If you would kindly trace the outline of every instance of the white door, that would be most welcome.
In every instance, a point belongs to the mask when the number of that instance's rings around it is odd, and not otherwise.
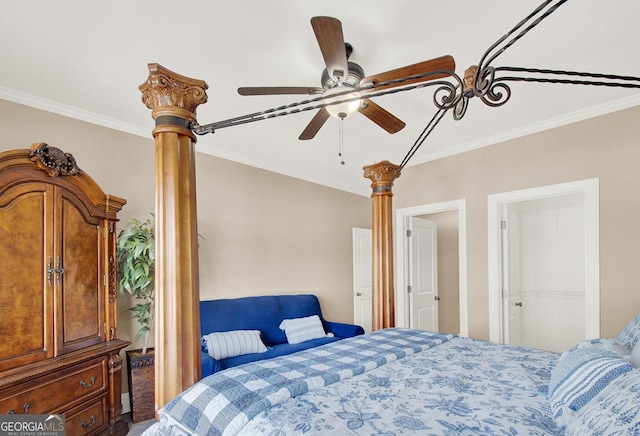
[[[409,322],[410,328],[438,332],[438,299],[437,252],[437,223],[412,216],[408,218],[407,228],[410,229],[407,235],[409,239],[408,268],[408,278]]]
[[[504,333],[504,339],[506,344],[522,344],[521,329],[521,325],[520,318],[516,318],[520,311],[514,309],[521,307],[518,305],[518,298],[516,282],[516,270],[515,266],[519,260],[519,252],[516,244],[519,238],[520,225],[518,220],[519,214],[513,213],[513,209],[506,205],[502,205],[501,214],[501,260],[503,275],[502,274],[503,304],[503,319],[505,320]]]
[[[541,199],[510,203],[504,207],[503,226],[504,271],[505,295],[504,303],[505,339],[511,344],[557,351],[561,351],[569,348],[585,337],[586,324],[585,293],[586,288],[584,195],[579,193]]]
[[[357,228],[352,228],[353,250],[353,283],[354,323],[363,327],[366,332],[371,332],[372,328],[372,233],[371,229]]]

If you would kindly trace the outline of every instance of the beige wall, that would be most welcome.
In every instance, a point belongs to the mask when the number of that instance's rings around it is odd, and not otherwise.
[[[640,118],[640,106],[604,116],[454,156],[406,168],[394,185],[394,207],[402,208],[458,199],[467,199],[468,303],[470,336],[485,339],[489,337],[488,298],[487,195],[590,178],[600,178],[600,247],[601,337],[615,336],[640,309],[640,199],[637,192],[640,187],[640,139],[637,132],[637,125]]]
[[[639,201],[636,193],[640,184],[640,144],[635,129],[640,107],[627,110],[405,169],[394,185],[394,207],[399,208],[465,198],[467,202],[468,308],[470,336],[488,339],[487,242],[487,196],[491,194],[596,177],[600,178],[600,259],[602,336],[614,336],[640,308],[640,252]],[[371,227],[370,199],[309,183],[198,153],[196,162],[200,243],[201,299],[297,292],[312,292],[319,295],[327,319],[350,322],[353,315],[351,284],[351,227]],[[123,222],[132,217],[143,218],[154,209],[154,161],[153,140],[132,135],[0,100],[1,150],[29,147],[34,142],[45,142],[74,154],[80,166],[96,180],[107,193],[127,198],[128,202],[120,216]],[[120,337],[134,337],[135,323],[128,323],[127,302],[121,302]]]
[[[264,294],[311,293],[318,295],[325,317],[332,321],[353,322],[351,228],[371,226],[371,204],[369,198],[329,188],[198,153],[196,157],[198,215],[198,228],[200,235],[200,299],[212,299]],[[153,139],[135,136],[6,101],[0,99],[0,150],[29,148],[32,143],[43,142],[73,154],[79,165],[109,194],[125,198],[128,202],[119,216],[121,226],[130,218],[146,219],[154,209],[155,171]],[[119,296],[119,337],[132,341],[138,328],[125,309],[131,304]],[[363,185],[368,186],[370,182],[363,177]],[[142,344],[134,344],[129,348],[139,348]]]

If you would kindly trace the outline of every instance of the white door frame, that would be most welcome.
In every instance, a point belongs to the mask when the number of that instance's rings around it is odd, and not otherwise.
[[[600,336],[600,304],[599,297],[600,293],[599,276],[599,178],[589,179],[509,192],[488,195],[488,245],[489,315],[490,341],[504,343],[501,279],[500,243],[500,210],[503,205],[510,203],[575,193],[583,193],[585,197],[585,247],[586,275],[585,279],[586,327],[585,338],[596,338]]]
[[[406,268],[407,262],[407,240],[404,236],[406,232],[406,217],[415,216],[451,211],[458,211],[458,241],[459,263],[459,300],[460,336],[468,336],[467,277],[467,254],[466,221],[466,199],[462,199],[398,209],[397,208],[395,222],[396,228],[395,235],[396,285],[395,294],[396,300],[395,313],[397,327],[408,327],[408,302],[406,290],[407,286]]]

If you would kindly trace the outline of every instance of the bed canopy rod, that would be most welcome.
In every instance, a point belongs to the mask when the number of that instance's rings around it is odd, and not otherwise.
[[[159,236],[156,241],[163,256],[156,257],[157,271],[163,271],[157,279],[157,319],[163,319],[156,331],[156,341],[164,346],[156,349],[156,408],[160,407],[199,379],[200,366],[198,284],[197,219],[195,195],[195,136],[214,132],[218,129],[300,112],[330,105],[324,98],[308,100],[202,126],[196,122],[196,108],[207,101],[206,82],[178,75],[155,64],[149,64],[149,78],[140,87],[144,103],[151,111],[157,126],[153,130],[156,146],[156,217]],[[640,78],[579,72],[508,67],[493,68],[491,64],[506,50],[568,0],[547,0],[486,51],[478,66],[469,67],[462,78],[453,71],[447,71],[447,77],[427,84],[404,83],[416,76],[377,85],[395,84],[392,89],[362,88],[368,98],[436,85],[433,97],[437,110],[409,151],[400,166],[384,161],[365,167],[365,178],[372,179],[373,276],[372,291],[374,295],[373,313],[376,329],[394,325],[393,233],[391,223],[391,193],[392,183],[443,117],[451,111],[455,120],[464,118],[470,98],[478,97],[488,106],[501,106],[509,100],[511,93],[509,82],[520,81],[631,88],[640,88]]]
[[[204,125],[192,121],[190,128],[197,136],[213,133],[218,129],[309,111],[357,100],[365,96],[369,98],[430,87],[435,87],[433,102],[437,110],[409,150],[392,177],[389,188],[446,113],[453,110],[453,119],[458,120],[463,118],[468,107],[468,101],[474,97],[479,97],[482,102],[491,107],[503,106],[511,98],[511,89],[507,82],[528,82],[626,88],[640,89],[640,77],[574,71],[518,67],[492,67],[491,65],[498,57],[555,11],[569,0],[546,0],[488,48],[482,56],[478,64],[467,68],[463,79],[454,71],[440,70],[379,83],[374,85],[355,88],[329,96],[320,96]],[[447,75],[447,79],[423,82],[418,84],[402,85],[406,82],[443,74]],[[358,96],[353,98],[355,92]]]
[[[330,102],[322,96],[304,100],[203,125],[194,122],[189,126],[196,135],[204,135],[212,133],[220,129],[309,111],[357,100],[363,97],[351,97],[354,93],[368,92],[367,98],[369,98],[430,87],[438,87],[433,95],[434,105],[441,110],[453,109],[461,100],[479,96],[485,104],[495,107],[503,105],[510,98],[511,90],[504,82],[531,82],[629,88],[640,89],[640,77],[582,72],[518,67],[498,67],[491,70],[492,77],[486,78],[487,89],[491,88],[491,92],[475,92],[470,96],[458,91],[462,88],[463,80],[453,71],[440,70],[385,82],[369,87],[358,87],[332,95]],[[417,84],[402,86],[402,83],[439,74],[448,74],[451,81],[440,80]],[[466,104],[458,108],[455,116],[456,121],[461,119],[466,111]],[[511,72],[512,76],[496,77],[494,73]],[[376,91],[370,91],[379,88],[384,88],[390,85],[397,85],[393,88]],[[536,74],[531,76],[518,76],[525,73]]]

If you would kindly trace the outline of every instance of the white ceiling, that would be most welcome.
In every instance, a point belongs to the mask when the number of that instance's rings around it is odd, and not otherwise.
[[[350,59],[363,67],[367,76],[450,53],[456,59],[456,72],[461,76],[469,65],[477,64],[486,49],[540,4],[540,0],[439,0],[261,0],[208,1],[126,0],[97,1],[85,0],[0,0],[0,97],[150,138],[153,122],[137,88],[148,76],[147,64],[156,62],[177,73],[207,82],[209,101],[198,108],[198,122],[205,124],[302,100],[300,96],[239,96],[236,91],[239,86],[320,86],[320,75],[325,65],[309,21],[316,14],[340,18],[345,39],[355,47]],[[391,136],[359,113],[344,121],[344,166],[338,157],[338,120],[331,117],[312,141],[299,141],[297,137],[313,116],[313,111],[222,129],[198,139],[198,151],[363,195],[370,194],[369,181],[363,178],[363,165],[386,159],[398,164],[436,110],[432,102],[433,87],[378,97],[374,101],[408,124],[401,132]],[[521,66],[640,76],[639,27],[640,2],[636,0],[570,0],[502,55],[493,66]],[[501,108],[490,108],[474,98],[464,119],[457,122],[448,114],[411,161],[411,165],[639,104],[640,90],[580,86],[520,83],[512,85],[512,99]]]

